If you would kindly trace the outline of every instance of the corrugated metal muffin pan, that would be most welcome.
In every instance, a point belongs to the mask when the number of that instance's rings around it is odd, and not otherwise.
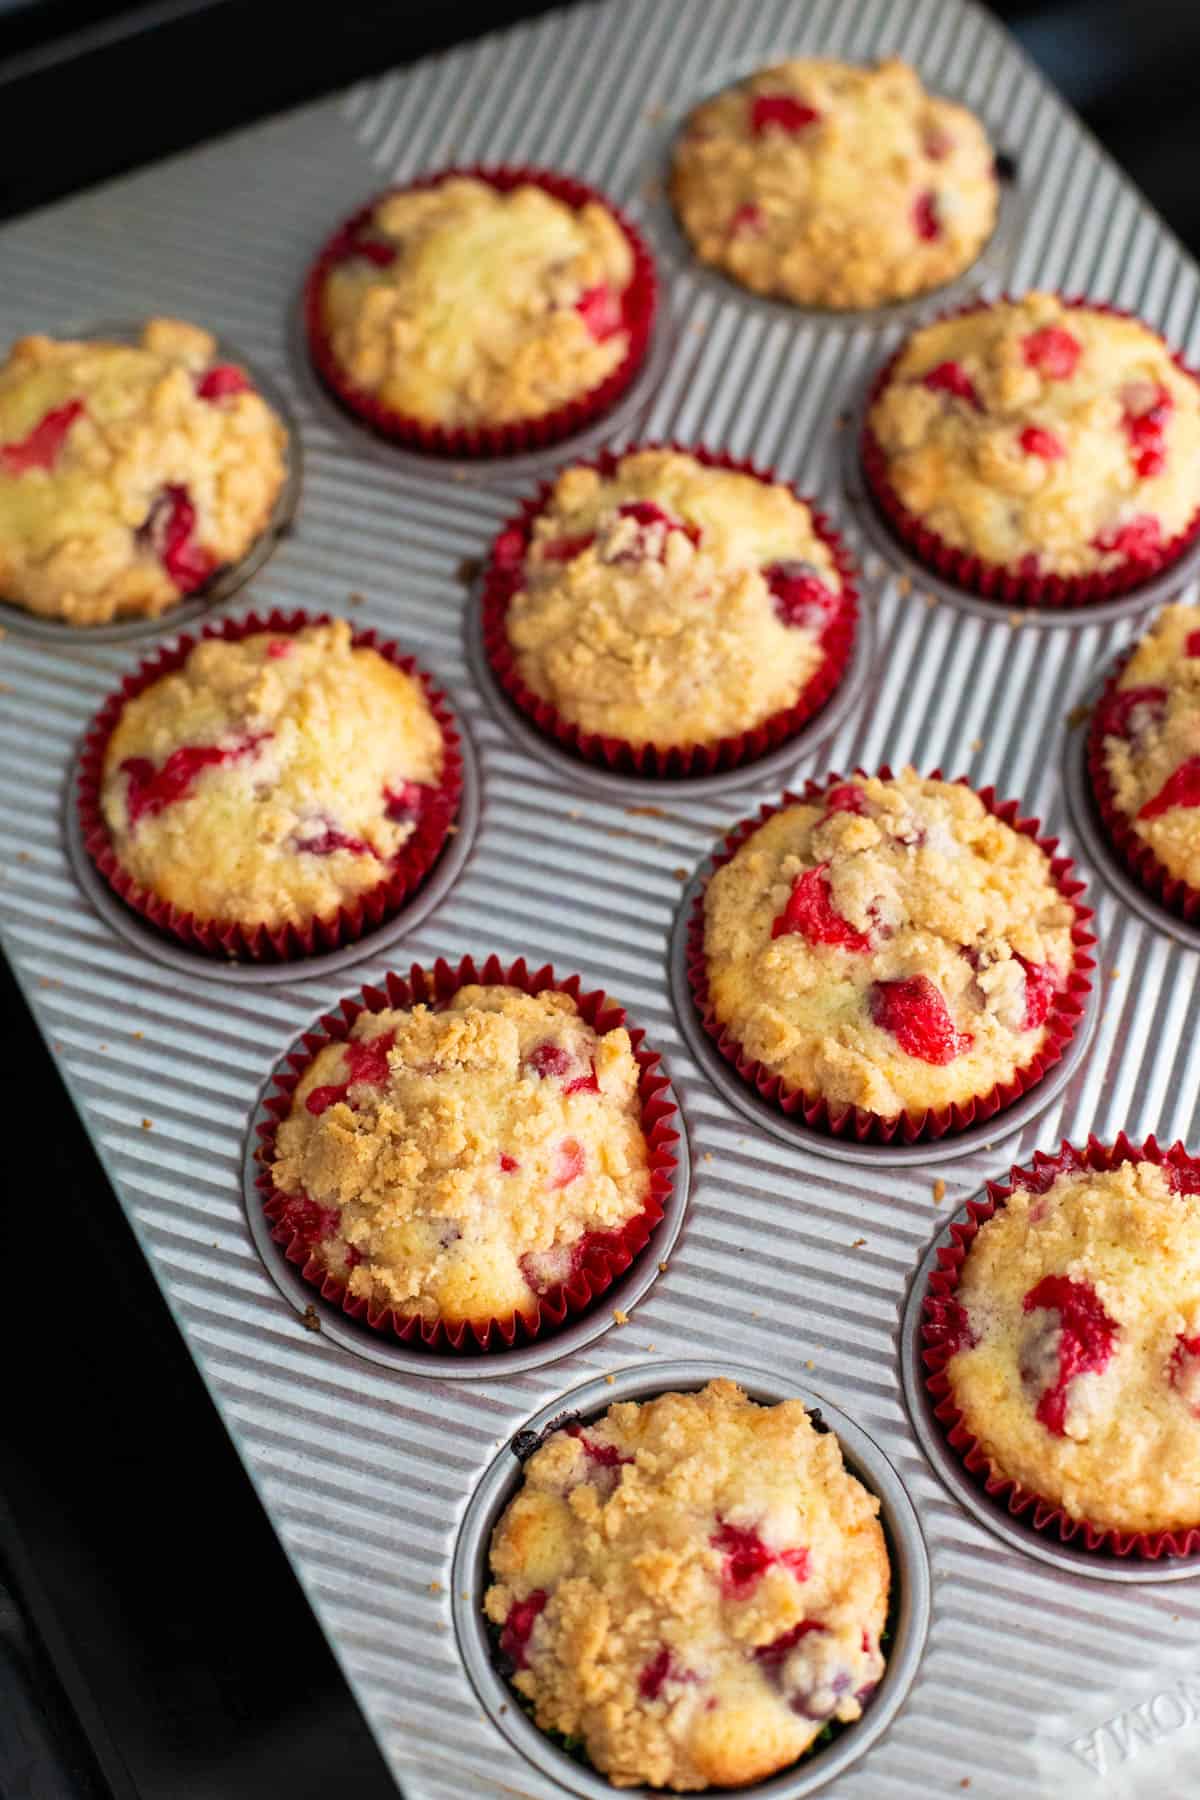
[[[0,912],[5,947],[157,1280],[393,1772],[411,1800],[502,1794],[556,1800],[571,1788],[554,1758],[529,1760],[481,1700],[453,1567],[494,1496],[513,1432],[591,1392],[659,1391],[677,1366],[751,1370],[758,1389],[818,1399],[872,1486],[917,1511],[931,1574],[928,1640],[894,1719],[867,1716],[779,1790],[797,1794],[820,1782],[840,1800],[923,1800],[969,1788],[970,1800],[1184,1795],[1200,1788],[1199,1584],[1144,1567],[1116,1582],[996,1529],[944,1468],[901,1379],[904,1295],[950,1212],[1014,1162],[1092,1130],[1199,1142],[1196,953],[1158,913],[1129,902],[1066,799],[1079,737],[1065,719],[1145,616],[1147,597],[1043,631],[1021,615],[951,603],[872,532],[842,478],[848,414],[898,336],[894,319],[841,323],[764,304],[663,254],[670,326],[641,413],[618,429],[750,455],[817,500],[857,554],[874,633],[857,698],[776,761],[740,773],[736,787],[607,785],[526,738],[512,709],[488,696],[466,644],[472,580],[493,534],[547,469],[419,467],[362,434],[326,402],[296,359],[294,300],[309,258],[331,225],[383,185],[453,161],[525,161],[578,173],[654,229],[642,188],[677,111],[736,72],[790,53],[908,56],[931,87],[975,105],[1019,162],[1019,201],[999,283],[1082,291],[1140,312],[1194,359],[1200,351],[1198,271],[999,28],[966,0],[623,0],[544,17],[115,183],[0,229],[0,337],[170,312],[207,324],[291,405],[305,461],[296,520],[235,606],[330,611],[399,640],[447,691],[480,767],[478,832],[460,870],[396,935],[365,938],[348,958],[274,967],[249,984],[132,938],[75,878],[65,828],[79,739],[90,717],[150,644],[176,635],[183,613],[118,644],[97,633],[34,633],[14,614],[0,648]],[[665,1059],[692,1150],[686,1217],[646,1290],[532,1366],[428,1376],[304,1326],[310,1291],[281,1294],[272,1244],[257,1245],[242,1190],[245,1148],[264,1081],[303,1028],[390,967],[492,951],[573,972],[625,1004]],[[1012,1129],[909,1156],[843,1162],[822,1142],[790,1141],[744,1113],[675,1014],[667,953],[688,882],[736,821],[812,774],[912,760],[1013,796],[1082,863],[1100,941],[1095,1030],[1084,1054]]]

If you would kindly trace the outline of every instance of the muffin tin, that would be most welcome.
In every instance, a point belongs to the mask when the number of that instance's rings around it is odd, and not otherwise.
[[[143,649],[84,632],[35,637],[14,612],[0,648],[0,833],[3,942],[137,1237],[390,1766],[409,1800],[507,1793],[552,1800],[571,1790],[554,1761],[534,1766],[479,1703],[454,1565],[516,1430],[576,1402],[578,1389],[661,1391],[680,1364],[738,1373],[764,1393],[802,1393],[867,1434],[917,1513],[933,1579],[927,1646],[897,1715],[876,1738],[871,1714],[780,1789],[915,1800],[968,1787],[972,1796],[1186,1793],[1200,1783],[1200,1735],[1187,1681],[1200,1615],[1194,1571],[1136,1568],[1114,1583],[1094,1559],[1049,1563],[1017,1521],[1004,1541],[941,1476],[901,1380],[904,1295],[935,1233],[987,1177],[1090,1130],[1200,1142],[1194,1055],[1196,959],[1167,922],[1128,903],[1067,811],[1067,714],[1137,623],[1081,612],[1052,632],[936,599],[937,588],[873,541],[841,486],[842,419],[895,342],[894,324],[786,314],[662,259],[671,335],[647,415],[613,433],[711,443],[772,466],[825,507],[858,557],[875,639],[856,700],[779,761],[737,771],[737,790],[615,779],[603,787],[529,743],[485,694],[463,647],[475,565],[531,483],[529,470],[421,467],[328,415],[290,358],[293,298],[315,243],[367,193],[448,160],[527,160],[580,173],[640,218],[643,172],[675,100],[788,50],[909,57],[932,88],[963,97],[1021,148],[1022,203],[1003,283],[1083,290],[1141,312],[1194,355],[1200,279],[1169,236],[994,23],[960,0],[816,0],[809,8],[630,0],[564,12],[393,75],[2,228],[1,339],[98,315],[179,312],[226,334],[291,401],[306,468],[297,522],[237,604],[334,611],[400,640],[446,689],[478,763],[479,832],[432,911],[351,947],[354,969],[317,959],[240,977],[182,953],[161,962],[94,908],[71,871],[63,812],[81,731]],[[244,1150],[264,1081],[308,1022],[390,967],[490,950],[578,972],[622,1001],[664,1056],[691,1146],[679,1236],[640,1296],[618,1289],[577,1340],[563,1331],[536,1361],[416,1373],[341,1343],[331,1321],[281,1298],[271,1244],[258,1249],[241,1193]],[[948,1157],[839,1162],[825,1142],[785,1142],[731,1105],[674,1017],[667,949],[688,880],[734,822],[809,774],[907,761],[952,769],[1019,799],[1082,862],[1100,941],[1098,1022],[1087,1052],[1012,1134],[937,1146]],[[180,615],[136,631],[139,639],[174,636]],[[548,451],[538,475],[572,454]]]

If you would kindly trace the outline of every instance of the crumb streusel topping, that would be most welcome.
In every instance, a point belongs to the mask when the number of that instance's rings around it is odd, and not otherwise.
[[[630,242],[612,212],[595,202],[576,209],[530,182],[506,192],[472,177],[455,177],[433,186],[386,195],[326,282],[321,305],[335,358],[349,380],[392,410],[433,426],[496,426],[539,417],[595,389],[621,365],[630,346],[621,303],[635,271]]]
[[[1118,1531],[1182,1529],[1200,1523],[1200,1179],[1193,1171],[1145,1162],[1127,1162],[1112,1170],[1061,1173],[1043,1195],[1020,1187],[978,1231],[955,1291],[958,1347],[946,1366],[950,1387],[970,1428],[999,1472],[1062,1506],[1070,1516]]]
[[[566,993],[548,989],[533,997],[511,986],[462,987],[436,1011],[425,1005],[360,1014],[345,1042],[321,1048],[299,1082],[289,1115],[279,1126],[272,1177],[276,1189],[295,1201],[285,1218],[330,1273],[346,1279],[350,1293],[397,1312],[449,1323],[535,1315],[539,1296],[576,1275],[588,1250],[643,1212],[650,1194],[647,1148],[640,1121],[639,1072],[626,1029],[596,1034]]]
[[[519,673],[529,688],[582,730],[659,746],[710,742],[748,729],[796,702],[825,655],[820,638],[846,604],[832,552],[816,534],[808,508],[781,484],[706,465],[684,453],[648,449],[623,456],[610,476],[578,465],[559,476],[545,510],[536,519],[519,589],[505,621]]]
[[[699,257],[754,291],[805,304],[839,308],[870,307],[926,291],[958,276],[973,262],[994,229],[998,199],[993,152],[981,123],[967,109],[927,94],[914,70],[895,58],[867,68],[824,59],[798,59],[763,70],[701,105],[690,116],[674,151],[670,191],[681,222]]]
[[[765,1407],[750,1401],[735,1383],[719,1378],[700,1392],[616,1404],[595,1422],[554,1432],[524,1467],[523,1483],[492,1535],[487,1616],[500,1630],[500,1647],[541,1728],[581,1738],[590,1761],[619,1788],[646,1783],[679,1791],[747,1784],[784,1768],[805,1752],[829,1720],[855,1721],[885,1670],[879,1644],[887,1616],[890,1570],[876,1499],[846,1470],[836,1436],[816,1431],[799,1399]]]
[[[216,341],[209,333],[177,320],[150,319],[137,346],[103,341],[59,341],[36,335],[17,340],[0,369],[0,596],[33,612],[85,627],[129,615],[156,616],[208,581],[220,567],[239,562],[266,527],[285,478],[286,430],[241,369],[215,362]]]
[[[716,1017],[748,1054],[794,1087],[836,1105],[855,1105],[883,1117],[965,1102],[1009,1081],[1036,1056],[1046,1037],[1046,1020],[1072,969],[1074,908],[1055,885],[1048,856],[1034,841],[996,818],[969,788],[904,770],[891,779],[856,777],[770,817],[711,878],[706,896],[705,947],[710,1001]]]
[[[369,647],[352,647],[350,625],[340,620],[287,634],[261,632],[236,642],[209,638],[196,645],[180,669],[159,679],[125,704],[106,751],[101,792],[102,811],[118,861],[143,888],[200,919],[276,928],[327,916],[385,880],[441,777],[444,753],[441,730],[420,683]]]
[[[1103,736],[1103,756],[1117,808],[1170,874],[1200,889],[1200,700],[1200,606],[1173,605],[1166,608],[1135,648],[1112,691],[1101,703],[1096,723]]]
[[[946,543],[970,555],[1033,577],[1101,574],[1158,551],[1186,528],[1200,506],[1200,384],[1176,365],[1163,340],[1141,323],[1096,309],[1069,307],[1052,294],[1033,293],[929,325],[913,335],[870,411],[867,424],[885,456],[887,479],[908,511]]]

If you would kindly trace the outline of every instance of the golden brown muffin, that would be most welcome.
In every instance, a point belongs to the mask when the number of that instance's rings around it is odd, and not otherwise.
[[[711,1004],[717,1019],[748,1054],[792,1086],[836,1106],[855,1105],[883,1117],[944,1107],[986,1094],[1032,1061],[1045,1041],[1047,1015],[1072,970],[1074,908],[1058,891],[1044,850],[993,815],[969,788],[904,770],[890,779],[857,777],[771,816],[712,877],[706,895],[705,951]]]
[[[434,427],[498,426],[540,417],[597,388],[624,360],[631,344],[620,303],[635,274],[631,244],[614,215],[598,202],[575,208],[531,182],[506,191],[473,177],[454,177],[429,187],[396,192],[380,199],[353,252],[328,270],[320,308],[334,359],[349,382],[395,412]]]
[[[290,1221],[329,1272],[347,1280],[350,1294],[405,1315],[450,1323],[536,1315],[538,1296],[575,1275],[594,1235],[618,1230],[645,1210],[651,1191],[638,1090],[638,1069],[625,1028],[596,1034],[568,994],[550,989],[533,996],[501,984],[460,988],[438,1011],[423,1005],[360,1014],[346,1042],[325,1046],[305,1070],[278,1131],[272,1177],[276,1190],[296,1200]]]
[[[670,192],[681,223],[699,257],[754,291],[802,304],[838,308],[871,307],[924,292],[958,276],[972,264],[994,229],[998,199],[993,152],[981,124],[967,109],[927,94],[914,70],[895,58],[867,68],[814,57],[766,68],[701,105],[690,116],[674,152]]]
[[[106,749],[101,791],[101,809],[119,865],[149,892],[199,919],[276,929],[328,916],[386,880],[442,774],[443,736],[420,682],[368,647],[353,647],[348,623],[336,621],[284,635],[262,632],[237,641],[207,639],[195,646],[180,669],[162,677],[126,703]]]
[[[205,584],[222,566],[240,562],[267,526],[285,478],[286,430],[240,368],[215,362],[216,342],[209,333],[176,320],[151,319],[136,346],[102,341],[56,341],[39,335],[18,340],[0,369],[0,596],[38,614],[90,626],[124,616],[156,616]]]
[[[1177,366],[1163,341],[1140,322],[1088,307],[1069,307],[1052,294],[1033,293],[931,324],[913,334],[868,413],[868,428],[883,453],[886,480],[909,514],[953,549],[1032,577],[1074,577],[1108,572],[1154,553],[1184,531],[1200,506],[1200,385]]]
[[[1073,1518],[1118,1531],[1158,1531],[1200,1524],[1200,1196],[1195,1173],[1145,1161],[1125,1163],[1109,1171],[1072,1171],[1060,1174],[1042,1195],[1020,1186],[980,1229],[968,1252],[954,1296],[962,1310],[959,1348],[945,1365],[951,1393],[997,1473],[1060,1505]]]
[[[570,467],[558,478],[544,510],[536,517],[521,581],[504,621],[518,671],[528,688],[581,730],[663,747],[711,742],[749,729],[796,702],[825,657],[820,638],[846,605],[843,584],[828,545],[817,535],[808,509],[785,485],[707,465],[684,452],[645,450],[623,456],[610,475],[585,466]]]
[[[619,1788],[644,1783],[679,1791],[748,1784],[785,1768],[805,1752],[830,1720],[853,1722],[884,1672],[881,1648],[891,1577],[877,1500],[845,1469],[836,1436],[816,1432],[800,1400],[760,1406],[723,1378],[698,1392],[616,1404],[596,1422],[555,1431],[525,1466],[523,1483],[492,1535],[487,1616],[500,1630],[500,1647],[541,1728],[581,1739],[591,1762]]]

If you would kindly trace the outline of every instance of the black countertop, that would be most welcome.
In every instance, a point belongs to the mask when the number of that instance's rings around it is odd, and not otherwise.
[[[5,1244],[9,1289],[0,1317],[5,1406],[0,1455],[0,1800],[329,1800],[390,1800],[396,1792],[219,1423],[6,968],[0,964],[4,1034],[0,1071],[10,1127],[29,1143],[28,1182],[13,1186]],[[68,0],[0,1],[0,216],[10,215],[451,42],[547,8],[539,4],[345,3],[328,17],[264,0],[170,0],[140,9]],[[1195,104],[1200,7],[1171,0],[1079,0],[1076,4],[994,6],[1192,250],[1200,248],[1199,117]]]

